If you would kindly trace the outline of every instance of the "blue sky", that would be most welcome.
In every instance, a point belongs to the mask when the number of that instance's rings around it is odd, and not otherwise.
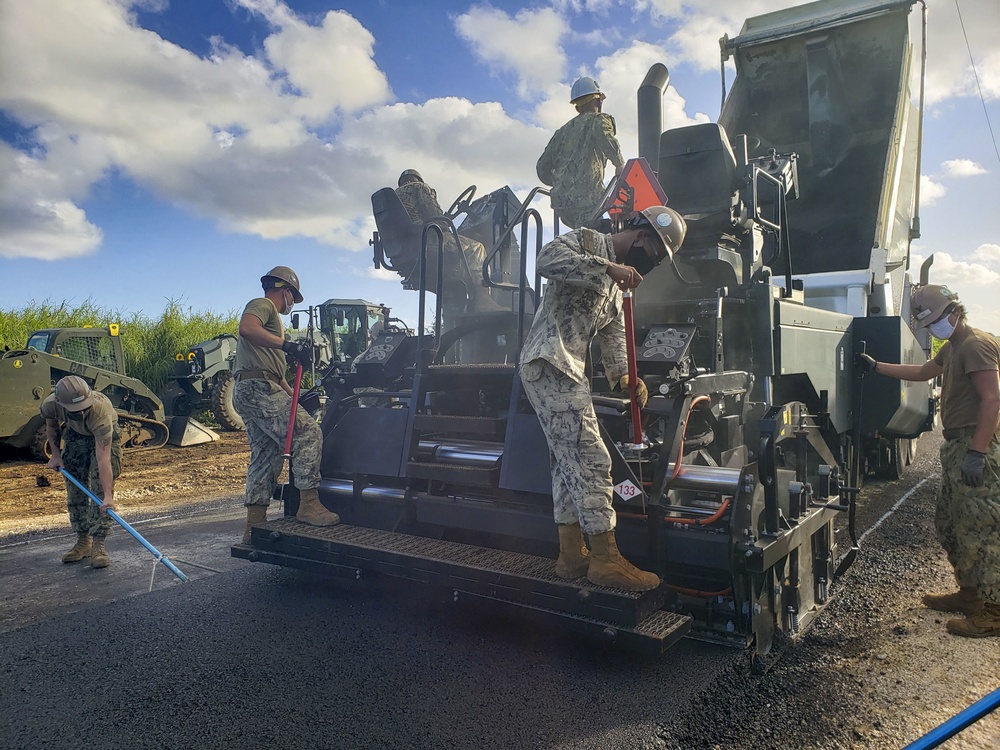
[[[0,0],[0,309],[19,309],[34,301],[93,300],[101,306],[156,315],[172,299],[198,310],[238,310],[259,291],[258,275],[280,262],[298,270],[308,303],[335,297],[361,297],[390,305],[401,315],[415,320],[415,295],[402,290],[397,277],[371,269],[371,192],[394,183],[401,169],[415,166],[435,188],[446,207],[465,186],[476,183],[481,193],[508,184],[522,197],[535,185],[534,164],[552,131],[575,113],[567,102],[569,85],[580,74],[594,75],[608,94],[605,110],[615,115],[625,157],[636,155],[635,91],[650,64],[663,61],[672,72],[664,112],[668,127],[716,119],[720,99],[718,38],[737,35],[745,17],[795,5],[781,0],[557,0],[549,2],[331,2],[323,0]],[[929,0],[928,81],[923,163],[922,238],[913,245],[917,259],[936,253],[933,281],[950,283],[970,306],[974,324],[1000,333],[1000,211],[1000,164],[979,93],[981,87],[993,129],[1000,137],[1000,3],[995,0],[958,0],[980,82],[977,88],[954,0]]]

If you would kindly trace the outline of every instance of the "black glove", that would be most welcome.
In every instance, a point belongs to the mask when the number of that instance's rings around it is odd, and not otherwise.
[[[312,348],[306,344],[300,342],[290,341],[285,341],[282,346],[282,350],[286,353],[286,360],[292,365],[299,363],[306,367],[312,365]]]
[[[870,374],[875,373],[878,362],[872,357],[866,353],[858,353],[858,363],[862,368],[865,374]]]
[[[983,484],[983,478],[985,467],[985,454],[969,448],[961,465],[961,470],[962,480],[965,485],[972,487],[981,487]]]

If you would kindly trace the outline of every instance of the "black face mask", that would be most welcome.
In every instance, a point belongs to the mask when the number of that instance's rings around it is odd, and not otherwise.
[[[643,245],[633,245],[629,250],[624,260],[624,264],[630,266],[636,270],[640,275],[644,276],[651,272],[659,263],[650,258]]]
[[[80,421],[84,419],[86,414],[86,410],[74,412],[68,411],[66,413],[67,418],[76,421]]]

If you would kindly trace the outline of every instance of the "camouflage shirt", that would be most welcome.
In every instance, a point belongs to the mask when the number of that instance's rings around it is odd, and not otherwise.
[[[420,224],[436,216],[440,216],[444,214],[436,196],[436,191],[425,183],[417,181],[412,181],[398,187],[395,191],[405,209],[413,222]]]
[[[606,375],[613,386],[627,371],[627,363],[621,290],[606,273],[608,263],[615,259],[611,237],[585,228],[559,236],[542,248],[536,262],[539,273],[548,280],[541,305],[537,312],[521,353],[521,363],[528,363],[535,359],[544,359],[577,382],[586,380],[586,361],[591,342],[596,336],[600,345]]]
[[[552,185],[551,202],[553,209],[568,208],[587,211],[596,210],[604,192],[604,171],[606,163],[610,160],[618,170],[625,165],[616,135],[614,118],[604,113],[581,113],[557,130],[552,137],[536,165],[537,176],[543,184]]]

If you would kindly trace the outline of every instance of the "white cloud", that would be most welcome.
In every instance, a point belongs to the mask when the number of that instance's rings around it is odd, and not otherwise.
[[[988,243],[979,246],[972,254],[972,258],[976,261],[993,269],[1000,271],[1000,244]]]
[[[920,201],[923,206],[932,206],[942,197],[947,193],[947,189],[942,185],[926,175],[921,175],[920,182]]]
[[[552,8],[522,9],[512,16],[501,10],[487,6],[474,6],[466,13],[455,17],[454,21],[457,32],[470,46],[474,54],[486,63],[500,71],[513,73],[518,78],[518,93],[525,98],[534,98],[547,83],[562,78],[565,65],[565,55],[561,45],[562,39],[569,30],[565,20]]]
[[[930,273],[932,283],[948,285],[962,296],[962,288],[995,288],[1000,282],[1000,271],[994,270],[979,262],[971,262],[955,258],[950,252],[934,252],[934,262],[931,268]],[[911,268],[918,268],[924,259],[923,255],[913,251],[911,255]]]
[[[989,172],[978,163],[967,159],[956,159],[943,162],[942,167],[946,176],[953,177],[964,177],[981,175]]]

